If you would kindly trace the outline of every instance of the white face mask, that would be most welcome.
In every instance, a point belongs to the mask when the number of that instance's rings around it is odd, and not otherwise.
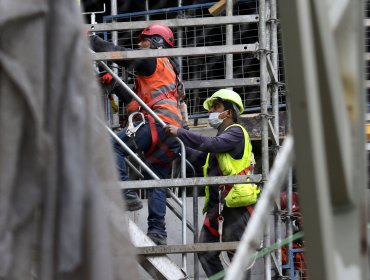
[[[226,112],[224,111],[222,112],[213,112],[209,114],[209,118],[208,119],[210,126],[216,129],[222,124],[224,119],[220,119],[219,117],[222,113]]]

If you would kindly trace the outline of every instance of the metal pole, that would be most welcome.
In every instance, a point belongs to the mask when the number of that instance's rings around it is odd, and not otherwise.
[[[119,126],[119,110],[118,108],[118,113],[114,114],[112,112],[111,126]],[[117,7],[117,0],[111,0],[111,16],[117,15],[118,10]],[[116,31],[112,31],[112,43],[115,43],[113,44],[118,45],[118,32]],[[116,63],[112,63],[112,67],[114,72],[118,75],[118,66]],[[112,22],[116,22],[116,20],[112,18]],[[117,102],[117,106],[119,106],[119,102]],[[110,102],[108,99],[108,101],[110,107]],[[119,98],[117,97],[116,97],[117,99]]]
[[[276,0],[270,0],[270,39],[271,59],[274,73],[276,78],[279,79],[278,72],[278,54],[277,21],[277,5]],[[278,88],[277,79],[276,83],[270,85],[272,100],[273,125],[275,132],[278,137],[276,137],[276,149],[278,149],[280,144],[279,141],[279,107],[278,92]],[[281,210],[280,203],[280,196],[276,199],[277,205],[276,204],[275,222],[275,242],[281,242],[281,226],[282,228],[280,210]],[[281,247],[275,251],[276,263],[277,269],[280,276],[282,275],[282,260]]]
[[[112,15],[117,15],[118,10],[117,7],[117,0],[111,0],[111,15],[114,16]],[[112,41],[116,46],[118,43],[118,32],[116,31],[112,31]],[[112,22],[114,22],[117,20],[113,19]]]
[[[183,218],[182,223],[182,244],[187,244],[186,233],[187,228],[186,221],[187,212],[186,201],[186,188],[182,188],[182,192],[181,193],[183,205],[182,208],[182,214]],[[177,28],[178,35],[177,33],[178,39],[177,44],[179,48],[182,48],[183,31],[182,27]],[[182,268],[186,273],[187,267],[187,254],[183,252],[182,257]],[[186,162],[181,162],[181,170],[185,179],[186,176]],[[182,59],[181,57],[178,59],[180,71],[179,76],[181,80],[182,78]],[[182,0],[178,0],[178,7],[182,7]]]
[[[241,280],[244,276],[245,269],[252,261],[259,244],[264,226],[265,226],[268,220],[268,217],[275,199],[279,194],[282,186],[290,169],[293,159],[293,148],[294,142],[292,136],[288,136],[284,142],[281,150],[275,160],[271,173],[270,180],[265,183],[262,193],[240,242],[238,248],[231,264],[226,274],[225,280]]]
[[[136,160],[153,179],[160,180],[160,179],[144,162],[127,146],[109,127],[104,124],[106,127],[111,136],[123,147],[126,152]],[[101,122],[103,123],[102,120]]]
[[[194,186],[193,191],[193,217],[194,237],[194,241],[193,239],[194,244],[198,243],[199,242],[198,233],[199,229],[198,218],[198,188]],[[199,280],[199,261],[195,252],[193,256],[194,258],[194,280]],[[193,166],[191,164],[191,168],[193,172],[193,176],[195,177],[196,176],[196,172]]]
[[[267,181],[268,177],[269,163],[268,140],[268,105],[267,80],[268,76],[267,69],[266,44],[266,31],[265,8],[265,0],[259,0],[259,42],[260,50],[259,54],[260,60],[260,90],[261,100],[262,134],[261,144],[262,148],[262,180]],[[265,280],[271,280],[271,258],[269,254],[265,256]],[[264,242],[264,248],[269,247],[271,242],[270,239],[270,223],[268,223],[265,229]]]
[[[231,54],[226,54],[226,79],[233,79],[233,55]],[[233,26],[232,24],[228,24],[227,26],[226,24],[226,45],[231,46],[233,45]],[[227,0],[226,7],[226,15],[228,16],[232,16],[233,14],[233,0]]]
[[[279,68],[278,59],[278,49],[277,26],[277,7],[276,0],[270,0],[271,2],[271,17],[270,21],[271,25],[271,57],[273,68],[274,71],[277,78],[279,77],[278,74],[278,66]],[[279,85],[275,84],[272,87],[272,109],[274,118],[273,125],[274,123],[275,132],[278,136],[279,134],[279,107],[278,90],[278,86]],[[277,138],[277,144],[279,144],[279,138]]]
[[[291,167],[288,174],[288,185],[286,190],[287,206],[287,213],[288,217],[286,221],[286,236],[288,237],[293,235],[292,220],[292,197],[293,181],[292,183],[293,176],[293,172]],[[293,245],[291,240],[288,244],[288,254],[293,249]],[[292,267],[293,263],[292,265],[289,261],[289,267]]]
[[[149,11],[149,0],[146,0],[145,3],[145,10],[148,11]],[[148,13],[144,16],[146,17],[146,21],[149,21],[150,20],[150,16]]]
[[[292,218],[292,207],[293,185],[293,168],[291,167],[289,171],[288,178],[288,183],[286,193],[287,200],[286,205],[288,217],[286,224],[286,236],[289,236],[288,237],[293,235]],[[288,99],[287,102],[287,117],[288,133],[292,133],[292,118],[290,109],[291,107]],[[293,248],[293,244],[291,240],[288,244],[288,254]],[[289,267],[292,267],[293,264],[290,263],[290,257],[289,259]]]
[[[104,62],[100,61],[99,60],[99,65],[101,65],[106,71],[112,75],[112,76],[121,86],[125,88],[128,93],[140,104],[144,110],[148,112],[156,121],[157,122],[164,127],[166,126],[166,123],[162,122],[164,121],[158,117],[153,110],[134,93],[129,86],[120,79]],[[176,138],[180,145],[181,149],[181,165],[185,167],[186,161],[186,154],[185,147],[182,141],[177,137]],[[172,198],[173,198],[181,207],[182,203],[176,196],[174,196],[172,192],[169,192]],[[182,178],[186,178],[186,169],[182,167],[181,174]]]
[[[266,46],[265,44],[266,40],[265,17],[265,0],[259,0],[259,16],[260,20],[259,27],[259,44],[260,48],[259,52],[260,62],[260,89],[261,101],[262,133],[262,176],[264,182],[268,179],[269,162],[268,147],[268,114],[267,91],[267,80],[268,76],[267,69]]]

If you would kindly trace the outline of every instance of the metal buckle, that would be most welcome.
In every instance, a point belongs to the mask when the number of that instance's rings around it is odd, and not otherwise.
[[[134,112],[129,115],[128,124],[128,126],[126,130],[126,134],[128,137],[135,136],[135,135],[139,128],[145,124],[145,118],[143,113],[139,112]],[[133,122],[133,117],[139,114],[141,116],[142,120],[140,123],[135,126]]]

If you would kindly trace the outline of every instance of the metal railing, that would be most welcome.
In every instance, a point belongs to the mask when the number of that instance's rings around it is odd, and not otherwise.
[[[89,25],[94,32],[105,32],[114,30],[114,32],[125,32],[130,31],[129,38],[119,41],[127,47],[133,47],[137,31],[132,32],[132,29],[137,30],[147,26],[147,21],[141,21],[133,18],[146,16],[145,20],[149,20],[151,15],[165,14],[165,19],[157,21],[166,24],[171,27],[176,27],[175,34],[182,35],[175,40],[183,40],[173,49],[149,50],[109,53],[93,54],[93,60],[133,59],[143,57],[177,56],[182,58],[183,65],[182,69],[194,67],[197,62],[202,61],[201,56],[213,55],[214,63],[218,63],[218,55],[229,57],[228,63],[222,62],[226,70],[224,74],[226,78],[217,79],[213,76],[202,78],[200,72],[207,73],[208,67],[211,71],[218,70],[209,66],[207,59],[203,60],[205,68],[198,72],[183,73],[185,78],[184,82],[188,89],[190,98],[195,97],[190,102],[191,107],[190,118],[196,118],[208,115],[198,107],[205,98],[209,97],[209,91],[217,87],[234,87],[238,91],[242,87],[241,95],[246,106],[246,112],[259,110],[262,118],[262,176],[257,181],[261,178],[263,182],[268,182],[269,164],[269,131],[277,154],[280,145],[279,136],[279,112],[281,108],[285,108],[285,92],[281,92],[282,63],[279,64],[276,1],[260,0],[238,2],[254,2],[259,14],[243,15],[243,11],[235,9],[237,14],[233,16],[230,11],[230,5],[232,1],[228,1],[228,9],[227,16],[213,17],[205,16],[201,13],[202,18],[197,18],[188,11],[192,9],[204,9],[213,5],[214,3],[169,8],[104,17],[104,24]],[[253,74],[252,78],[238,75],[246,72],[238,69],[232,71],[233,61],[238,60],[240,56],[243,61],[247,58],[242,55],[249,54],[259,58],[259,68],[258,75]],[[188,178],[181,181],[177,179],[162,180],[157,184],[143,185],[141,180],[139,185],[130,184],[130,188],[181,186],[191,183],[194,187],[199,180],[204,185],[212,183],[208,178],[207,183],[200,178]],[[228,26],[225,31],[228,37],[227,44],[207,42],[207,36],[212,28],[223,25]],[[235,41],[246,42],[241,25],[258,24],[252,28],[258,27],[258,44],[235,44]],[[260,100],[260,107],[255,105],[248,107],[249,102],[245,87],[249,87],[249,95],[256,96],[253,88],[258,87],[260,95],[252,101]],[[274,233],[276,241],[281,238],[279,210],[279,201],[278,200]],[[281,276],[281,252],[278,250],[273,258],[276,272]],[[266,259],[265,279],[271,280],[271,262],[269,254]],[[268,229],[265,233],[265,246],[269,246],[270,232]],[[233,30],[230,26],[239,29],[238,35],[231,39]],[[175,13],[180,12],[189,12],[186,16],[178,18]],[[198,31],[203,41],[203,46],[196,40]],[[131,88],[117,77],[122,84],[131,93]],[[194,37],[189,38],[189,31],[193,28]],[[246,66],[242,60],[240,69]],[[232,61],[229,54],[235,54]],[[121,187],[126,187],[124,181]],[[171,17],[166,14],[173,13]],[[104,37],[108,39],[107,32]],[[290,183],[288,188],[293,188]],[[229,181],[235,181],[234,177]],[[183,235],[186,229],[184,225]],[[120,20],[127,20],[121,23]],[[187,223],[189,229],[191,225]],[[178,32],[181,28],[182,32]]]

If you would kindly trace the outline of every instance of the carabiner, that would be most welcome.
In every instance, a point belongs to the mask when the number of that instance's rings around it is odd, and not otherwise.
[[[146,123],[145,120],[144,114],[140,112],[134,112],[129,115],[128,124],[128,126],[126,130],[126,134],[128,137],[135,136],[135,135],[139,128],[145,124]],[[135,126],[133,121],[133,117],[138,114],[141,116],[142,120],[140,123]]]

